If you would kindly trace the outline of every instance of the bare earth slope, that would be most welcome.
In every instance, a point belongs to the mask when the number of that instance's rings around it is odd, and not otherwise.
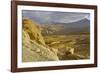
[[[57,56],[53,51],[48,48],[50,47],[46,47],[45,42],[41,34],[41,32],[39,28],[36,24],[37,23],[33,23],[31,20],[27,19],[23,19],[23,33],[22,31],[23,35],[23,50],[22,48],[23,52],[22,57],[23,58],[23,62],[27,62],[38,61],[50,61],[59,60]]]

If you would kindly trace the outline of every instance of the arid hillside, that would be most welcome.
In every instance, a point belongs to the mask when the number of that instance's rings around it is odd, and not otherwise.
[[[23,35],[23,53],[22,58],[23,56],[23,62],[41,61],[50,61],[67,60],[76,60],[85,59],[89,59],[90,54],[89,53],[90,49],[88,48],[90,48],[89,43],[90,45],[89,39],[90,41],[89,37],[89,33],[87,32],[83,32],[83,31],[79,33],[78,31],[78,34],[76,33],[73,34],[68,31],[67,32],[67,27],[66,29],[66,33],[67,33],[69,32],[70,34],[65,34],[65,33],[61,34],[60,33],[62,32],[59,32],[61,29],[64,29],[62,27],[56,24],[55,27],[48,26],[47,28],[47,25],[43,27],[39,26],[42,24],[38,24],[29,19],[23,19],[23,30],[22,28],[23,32],[22,31]],[[44,31],[43,30],[45,30],[45,32],[48,32],[44,34],[46,34],[47,35],[43,35]],[[59,34],[55,34],[54,32],[58,32],[58,33]],[[46,27],[46,29],[43,28]],[[53,31],[51,31],[52,28]],[[50,28],[50,31],[49,29]],[[51,34],[52,33],[54,34]]]
[[[41,34],[41,30],[40,32],[39,28],[36,23],[35,23],[28,19],[23,19],[23,33],[22,31],[23,37],[23,56],[22,54],[23,58],[23,62],[39,61],[47,61],[58,60],[57,54],[55,54],[55,52],[49,49],[49,47],[45,45],[45,42],[42,35]]]

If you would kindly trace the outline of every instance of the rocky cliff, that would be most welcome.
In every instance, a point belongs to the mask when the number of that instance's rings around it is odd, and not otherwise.
[[[56,53],[49,48],[49,47],[45,45],[45,42],[41,33],[39,26],[34,22],[33,22],[29,19],[23,19],[23,27],[22,31],[23,29],[22,35],[23,33],[23,47],[22,51],[23,49],[22,57],[23,55],[22,59],[23,57],[23,62],[39,61],[50,61],[59,60]]]

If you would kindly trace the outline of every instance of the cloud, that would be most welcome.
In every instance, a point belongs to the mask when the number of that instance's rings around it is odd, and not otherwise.
[[[69,23],[78,21],[85,18],[89,19],[90,17],[89,13],[82,13],[68,12],[61,12],[47,11],[37,11],[27,10],[23,10],[22,12],[22,16],[25,17],[32,19],[32,20],[37,22],[40,23],[47,23],[54,22],[65,23]]]

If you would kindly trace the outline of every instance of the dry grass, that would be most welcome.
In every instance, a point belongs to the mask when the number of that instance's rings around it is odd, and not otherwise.
[[[44,36],[45,41],[48,46],[55,49],[58,49],[58,56],[60,60],[68,60],[73,59],[71,60],[78,59],[88,59],[90,55],[90,45],[89,47],[90,43],[89,34],[75,34],[77,35],[73,34],[75,35],[52,35]],[[74,54],[73,55],[69,54],[71,55],[66,55],[66,52],[69,51],[65,49],[68,47],[72,48],[70,49],[74,48]]]

